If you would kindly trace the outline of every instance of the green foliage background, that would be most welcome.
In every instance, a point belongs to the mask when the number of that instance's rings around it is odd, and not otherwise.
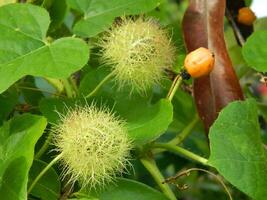
[[[88,95],[109,72],[109,68],[102,65],[98,54],[100,49],[95,45],[103,33],[108,30],[118,17],[140,15],[156,18],[160,24],[172,33],[172,39],[178,50],[176,63],[173,67],[175,72],[179,71],[186,53],[181,32],[181,20],[189,1],[159,0],[41,0],[36,0],[26,4],[1,1],[0,6],[0,88],[0,137],[0,200],[16,200],[33,199],[52,200],[60,198],[70,190],[66,184],[66,180],[59,179],[61,168],[57,165],[53,166],[39,181],[30,194],[27,194],[27,188],[38,174],[55,156],[51,150],[49,130],[52,124],[57,123],[59,117],[55,110],[61,113],[66,112],[65,105],[86,104],[84,97]],[[210,149],[202,125],[196,116],[196,111],[192,97],[186,88],[191,88],[191,81],[185,82],[182,88],[178,90],[171,102],[165,98],[172,82],[167,78],[145,95],[131,94],[129,89],[118,91],[113,80],[106,83],[94,96],[85,100],[89,103],[93,100],[98,105],[104,104],[110,107],[127,122],[129,137],[134,140],[135,148],[133,152],[132,169],[122,178],[118,178],[116,185],[109,185],[105,190],[95,191],[80,190],[79,185],[75,185],[68,199],[107,200],[129,199],[142,200],[161,200],[168,199],[139,160],[152,154],[154,160],[163,176],[167,178],[190,168],[200,168],[208,170],[221,177],[235,200],[248,199],[265,200],[267,193],[267,175],[266,140],[267,101],[254,90],[260,82],[258,72],[267,72],[267,20],[264,18],[256,20],[255,31],[248,39],[243,48],[238,46],[231,27],[225,21],[225,37],[230,55],[246,96],[252,98],[242,102],[230,103],[220,114],[209,133]],[[177,198],[190,200],[201,199],[227,199],[228,197],[224,189],[217,179],[206,173],[196,171],[187,176],[180,177],[175,184],[169,185]],[[206,158],[206,162],[198,162],[183,152],[184,149]],[[162,151],[152,146],[156,144],[169,144],[174,148]],[[179,187],[185,184],[189,186],[185,191]],[[176,137],[176,144],[167,143]],[[261,126],[257,120],[261,118]]]

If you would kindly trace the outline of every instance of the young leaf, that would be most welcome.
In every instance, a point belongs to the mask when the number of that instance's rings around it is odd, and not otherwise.
[[[0,193],[1,199],[10,200],[23,200],[27,199],[27,187],[28,175],[30,168],[32,164],[34,153],[34,147],[37,141],[42,134],[47,124],[46,120],[42,117],[29,114],[23,114],[25,115],[18,116],[7,122],[0,128]]]
[[[53,168],[50,168],[44,175],[37,183],[31,192],[32,196],[38,197],[43,200],[56,200],[59,198],[60,194],[60,183],[59,178],[56,172]],[[39,160],[34,160],[33,164],[30,170],[29,177],[29,181],[28,185],[31,185],[33,179],[36,178],[41,171],[43,169],[48,165],[44,162]]]
[[[116,184],[112,184],[107,187],[104,191],[98,192],[93,192],[88,194],[88,198],[90,199],[94,199],[95,198],[101,200],[116,200],[120,199],[135,200],[168,200],[168,198],[166,197],[161,193],[142,183],[128,179],[122,178],[118,178]]]
[[[242,53],[246,62],[253,68],[258,71],[263,72],[267,72],[267,59],[266,61],[267,53],[266,39],[267,37],[267,31],[256,31],[250,36],[244,46],[243,45]]]
[[[222,110],[217,119],[211,128],[209,136],[210,142],[211,154],[208,162],[213,166],[231,183],[239,189],[254,199],[261,200],[265,200],[267,195],[267,178],[266,180],[267,173],[267,159],[265,150],[263,148],[260,135],[260,130],[258,120],[257,107],[254,100],[248,100],[244,102],[234,102],[230,104]]]
[[[80,39],[74,38],[62,38],[55,41],[50,44],[46,40],[45,36],[49,25],[49,16],[46,10],[42,8],[28,4],[10,4],[0,8],[0,77],[0,94],[16,81],[26,75],[44,76],[55,78],[65,78],[74,72],[82,68],[87,62],[89,55],[89,50],[87,44]]]
[[[70,7],[83,13],[84,17],[76,23],[73,29],[74,33],[80,36],[85,37],[92,37],[105,30],[110,26],[115,18],[122,15],[134,15],[146,12],[151,10],[160,4],[163,0],[115,0],[90,0],[92,1],[84,0],[66,0]]]

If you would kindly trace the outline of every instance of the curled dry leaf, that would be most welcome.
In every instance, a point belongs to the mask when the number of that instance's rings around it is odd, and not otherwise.
[[[217,116],[220,110],[230,102],[243,99],[243,94],[237,77],[234,70],[225,45],[223,28],[224,26],[224,16],[226,1],[224,0],[215,0],[211,1],[207,0],[190,0],[189,6],[184,16],[183,23],[183,32],[186,45],[188,52],[190,52],[200,47],[204,47],[209,49],[215,54],[215,63],[213,71],[208,75],[194,80],[194,97],[199,114],[204,123],[206,131],[207,132]]]

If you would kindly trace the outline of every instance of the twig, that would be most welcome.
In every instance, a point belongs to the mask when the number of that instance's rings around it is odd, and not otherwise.
[[[180,177],[185,176],[189,176],[191,171],[201,171],[207,173],[212,176],[215,177],[216,180],[222,185],[226,192],[229,197],[230,200],[233,200],[230,192],[225,184],[221,178],[215,174],[207,170],[199,168],[193,168],[186,170],[182,172],[180,172],[174,176],[166,179],[163,183],[173,183]]]
[[[230,23],[239,42],[241,45],[242,47],[245,43],[245,40],[240,31],[230,12],[227,8],[226,11],[226,16]]]

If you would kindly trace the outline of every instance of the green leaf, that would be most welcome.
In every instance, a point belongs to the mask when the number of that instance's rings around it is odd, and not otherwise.
[[[45,128],[47,123],[45,118],[38,116],[27,114],[23,114],[25,115],[18,116],[7,122],[0,128],[0,195],[1,199],[10,200],[23,200],[27,199],[27,189],[28,173],[32,164],[34,153],[34,147],[37,141],[42,134]]]
[[[153,9],[159,5],[159,4],[165,0],[107,0],[66,0],[70,7],[83,13],[84,17],[76,23],[73,29],[75,34],[84,37],[91,37],[96,35],[101,32],[106,30],[112,23],[115,18],[122,15],[134,15],[147,12]]]
[[[86,96],[92,92],[97,86],[110,72],[106,67],[99,67],[101,68],[93,69],[90,68],[90,71],[86,73],[82,80],[81,81],[79,88],[79,93],[84,96]],[[101,87],[97,93],[98,94],[99,94],[104,91],[106,93],[110,95],[108,96],[113,96],[111,95],[113,94],[108,92],[113,92],[114,94],[114,90],[112,91],[111,89],[113,85],[110,80],[110,82],[106,83]]]
[[[143,144],[151,141],[157,138],[161,135],[167,130],[169,125],[172,121],[173,117],[173,108],[171,102],[165,99],[162,99],[155,104],[152,105],[146,101],[140,99],[139,97],[135,99],[125,100],[116,102],[114,109],[122,118],[126,120],[127,124],[128,131],[130,136],[134,140],[136,144]]]
[[[168,200],[168,198],[166,197],[161,193],[142,183],[128,179],[122,178],[118,178],[116,184],[112,184],[107,187],[104,191],[92,193],[89,193],[89,196],[81,195],[81,199],[90,199],[109,200],[116,200],[120,199],[135,200]]]
[[[87,62],[89,55],[89,49],[87,45],[83,40],[75,38],[62,38],[55,41],[51,44],[47,42],[45,37],[49,24],[49,16],[46,10],[42,8],[28,4],[10,4],[0,8],[0,77],[0,94],[16,81],[26,75],[38,76],[56,78],[66,78],[74,72],[82,68]]]
[[[266,46],[267,31],[256,31],[258,32],[254,32],[247,40],[244,46],[243,45],[242,53],[246,62],[253,68],[258,71],[263,72],[267,72],[267,58],[266,60],[267,54],[267,44]]]
[[[42,99],[44,96],[42,92],[37,90],[40,88],[37,88],[35,82],[35,78],[31,76],[26,76],[23,80],[19,85],[19,87],[18,87],[21,92],[26,103],[30,105],[30,107],[33,106],[38,106],[40,99]]]
[[[209,134],[211,154],[209,160],[209,164],[213,166],[231,183],[239,189],[254,199],[261,200],[265,200],[267,195],[267,162],[266,153],[262,145],[260,134],[260,128],[258,122],[258,113],[256,104],[254,100],[249,100],[242,102],[239,101],[231,103],[221,111],[218,118],[211,128]]]
[[[50,168],[42,177],[37,183],[31,192],[32,196],[38,197],[43,200],[56,200],[59,198],[60,194],[60,183],[59,178],[56,172],[53,168]],[[34,160],[33,164],[30,170],[29,177],[29,181],[28,185],[31,185],[32,180],[38,176],[38,174],[48,165],[44,162],[39,160]]]
[[[72,107],[75,105],[75,101],[71,99],[67,99],[49,98],[45,98],[40,101],[39,108],[42,113],[47,119],[49,123],[57,123],[57,122],[59,119],[59,115],[57,112],[64,114],[66,109],[66,107]]]
[[[0,94],[0,125],[1,125],[3,120],[5,120],[12,111],[17,103],[18,101],[18,95],[15,90],[9,90],[2,94]]]
[[[155,104],[151,104],[146,101],[146,99],[139,97],[132,97],[129,99],[127,98],[115,99],[115,105],[114,100],[108,99],[104,99],[100,98],[98,99],[94,98],[94,102],[100,106],[104,104],[109,107],[118,115],[127,122],[127,126],[129,135],[135,142],[135,144],[140,145],[153,140],[157,138],[167,130],[170,123],[172,122],[173,116],[172,104],[167,100],[163,99],[159,101]],[[66,105],[69,107],[73,107],[77,103],[82,105],[86,102],[82,99],[50,99],[45,99],[41,100],[40,105],[40,111],[47,117],[48,121],[52,123],[56,123],[59,119],[59,115],[54,111],[58,111],[60,113],[65,113],[66,109]]]
[[[52,4],[48,9],[49,15],[50,13],[51,20],[50,31],[53,31],[61,25],[64,20],[65,17],[67,12],[67,5],[66,0],[62,0],[58,1],[59,0],[53,0]]]

